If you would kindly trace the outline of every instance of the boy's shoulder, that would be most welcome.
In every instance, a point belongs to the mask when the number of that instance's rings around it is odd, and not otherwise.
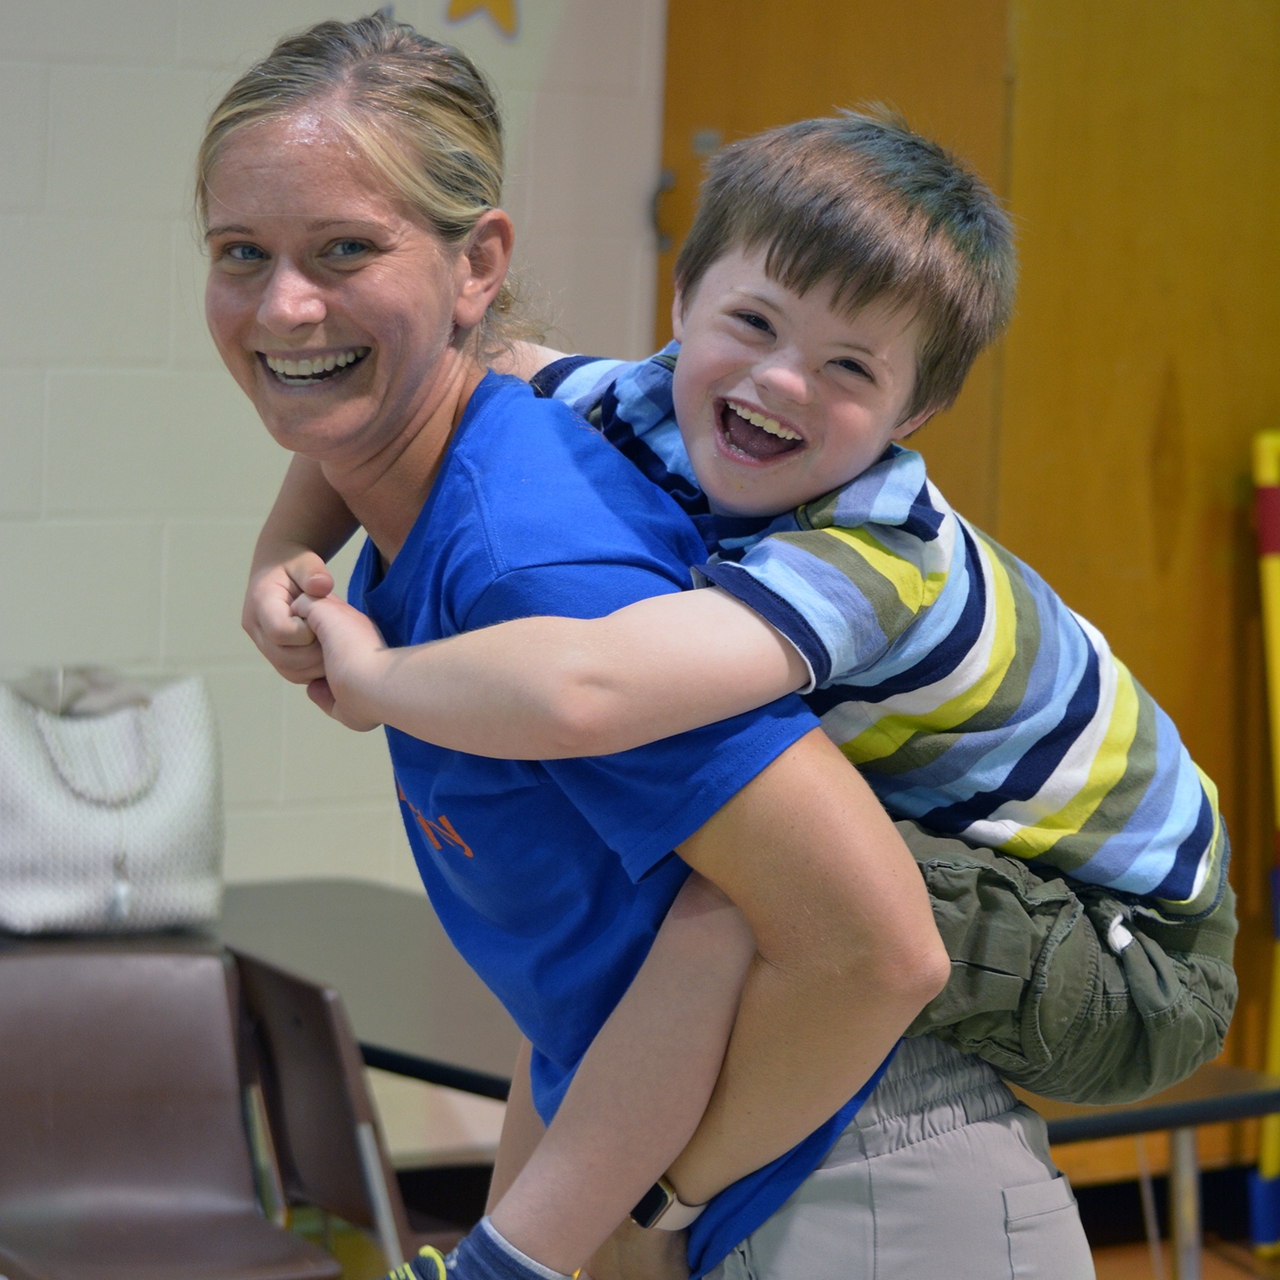
[[[611,399],[637,432],[641,433],[667,418],[674,420],[671,388],[679,344],[674,342],[644,360],[630,361],[586,355],[570,355],[555,361],[538,371],[529,381],[536,395],[561,401],[568,404],[598,427],[606,399]]]
[[[924,458],[918,452],[892,443],[875,463],[838,489],[810,500],[795,510],[796,523],[801,531],[856,529],[871,525],[897,528],[926,542],[935,541],[945,522],[955,513],[929,479]]]

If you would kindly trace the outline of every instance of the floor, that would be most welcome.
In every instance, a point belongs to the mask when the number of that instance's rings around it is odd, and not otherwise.
[[[1097,1280],[1157,1280],[1151,1266],[1151,1257],[1146,1244],[1117,1246],[1096,1250],[1094,1256]],[[374,1280],[385,1275],[381,1254],[371,1242],[355,1233],[344,1232],[334,1238],[334,1251],[343,1265],[343,1280]],[[1254,1274],[1210,1253],[1205,1253],[1201,1280],[1241,1280]],[[1171,1262],[1166,1248],[1163,1280],[1173,1280]]]
[[[1093,1251],[1097,1280],[1157,1280],[1148,1246],[1144,1243],[1105,1247]],[[1239,1280],[1260,1274],[1251,1267],[1238,1265],[1206,1249],[1202,1263],[1202,1280]],[[1164,1250],[1163,1280],[1173,1280],[1172,1261],[1167,1243]]]

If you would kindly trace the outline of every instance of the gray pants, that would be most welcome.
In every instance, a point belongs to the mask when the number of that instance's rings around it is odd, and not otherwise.
[[[709,1274],[709,1280],[931,1280],[1093,1280],[1094,1269],[1071,1188],[1050,1160],[1044,1121],[1019,1103],[988,1064],[928,1036],[904,1041],[880,1084],[823,1163],[770,1219]]]

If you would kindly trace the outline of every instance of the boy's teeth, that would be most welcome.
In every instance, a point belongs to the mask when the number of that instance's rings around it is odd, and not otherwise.
[[[745,406],[737,404],[732,404],[734,411],[751,423],[768,433],[787,440],[799,440],[803,438],[796,432],[781,425],[778,421],[768,417]]]
[[[336,368],[343,368],[354,363],[368,353],[369,347],[358,347],[335,355],[319,356],[311,359],[291,360],[270,356],[266,357],[266,363],[273,372],[288,378],[304,377],[309,378],[319,374],[332,372]]]

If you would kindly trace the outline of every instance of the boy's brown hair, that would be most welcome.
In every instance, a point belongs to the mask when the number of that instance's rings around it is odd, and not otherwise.
[[[978,352],[1000,335],[1011,314],[1016,277],[1016,259],[1010,220],[989,188],[942,147],[912,132],[901,117],[879,108],[779,127],[726,146],[709,161],[694,224],[674,267],[676,286],[686,304],[709,266],[731,248],[766,249],[765,270],[769,276],[800,295],[824,280],[834,283],[834,305],[850,315],[878,298],[916,315],[922,327],[912,399],[903,418],[953,403]]]

